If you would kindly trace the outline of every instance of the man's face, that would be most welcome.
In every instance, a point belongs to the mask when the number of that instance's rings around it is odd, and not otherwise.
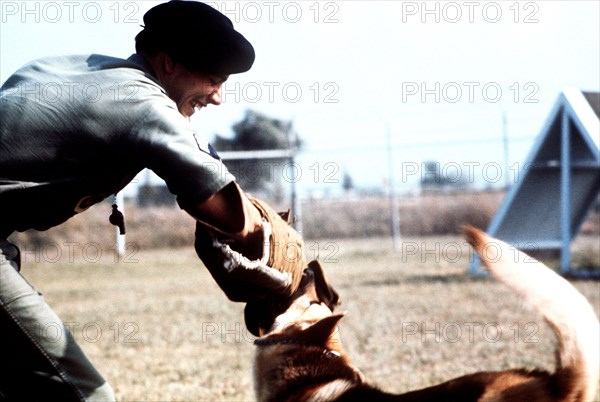
[[[204,74],[189,70],[180,63],[173,63],[167,74],[163,76],[163,81],[162,83],[170,98],[176,102],[179,112],[185,117],[190,118],[196,110],[205,107],[209,104],[217,105],[221,104],[221,87],[228,77],[224,75]]]

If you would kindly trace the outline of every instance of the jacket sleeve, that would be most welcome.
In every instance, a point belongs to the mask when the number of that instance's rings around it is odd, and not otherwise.
[[[151,103],[148,111],[135,128],[133,135],[135,142],[134,151],[142,155],[144,165],[152,170],[165,181],[170,191],[177,196],[178,203],[183,208],[191,206],[204,200],[224,187],[235,179],[223,163],[217,153],[203,136],[194,130],[190,122],[179,113],[174,104],[162,100]]]

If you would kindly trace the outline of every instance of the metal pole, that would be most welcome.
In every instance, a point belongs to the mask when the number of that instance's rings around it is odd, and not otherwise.
[[[504,159],[505,171],[504,175],[505,177],[505,189],[507,190],[510,186],[510,176],[509,171],[510,173],[509,148],[509,144],[507,124],[507,113],[503,109],[502,114],[502,120],[503,142]]]
[[[571,234],[571,220],[570,211],[571,207],[570,203],[571,179],[570,139],[570,122],[567,113],[563,110],[561,125],[562,125],[561,136],[561,159],[560,202],[561,236],[561,273],[565,274],[570,271],[571,255],[570,256]]]
[[[297,183],[299,179],[297,176],[298,172],[296,166],[295,158],[297,151],[297,136],[293,127],[293,121],[290,121],[287,132],[290,149],[290,162],[295,175],[291,181],[291,199],[292,209],[291,213],[294,218],[293,223],[293,227],[300,233],[302,233],[301,207],[297,190]]]
[[[398,198],[397,197],[395,187],[395,178],[394,169],[393,152],[391,131],[388,125],[386,123],[387,139],[389,182],[389,197],[391,213],[391,231],[393,242],[394,251],[401,251],[401,242],[400,219]]]

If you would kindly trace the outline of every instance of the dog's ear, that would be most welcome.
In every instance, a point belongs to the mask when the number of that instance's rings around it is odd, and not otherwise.
[[[295,335],[296,339],[304,343],[314,345],[326,345],[335,332],[338,322],[344,316],[343,312],[342,313],[334,314],[321,319],[314,324]]]
[[[315,287],[319,301],[324,303],[333,311],[340,303],[338,294],[329,283],[325,275],[325,273],[321,265],[318,260],[314,260],[308,263],[308,268],[312,271],[314,278]]]
[[[290,214],[291,210],[290,209],[286,210],[288,211],[278,212],[278,214],[282,219],[288,223],[292,223],[290,218]]]

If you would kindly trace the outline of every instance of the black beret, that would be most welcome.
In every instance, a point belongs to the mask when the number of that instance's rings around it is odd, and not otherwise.
[[[165,52],[175,60],[193,71],[211,74],[226,75],[248,71],[251,67],[255,58],[254,48],[244,36],[235,30],[230,19],[209,5],[195,1],[173,0],[152,8],[144,16],[144,30],[137,36],[144,36],[144,40],[150,43],[154,49]]]

